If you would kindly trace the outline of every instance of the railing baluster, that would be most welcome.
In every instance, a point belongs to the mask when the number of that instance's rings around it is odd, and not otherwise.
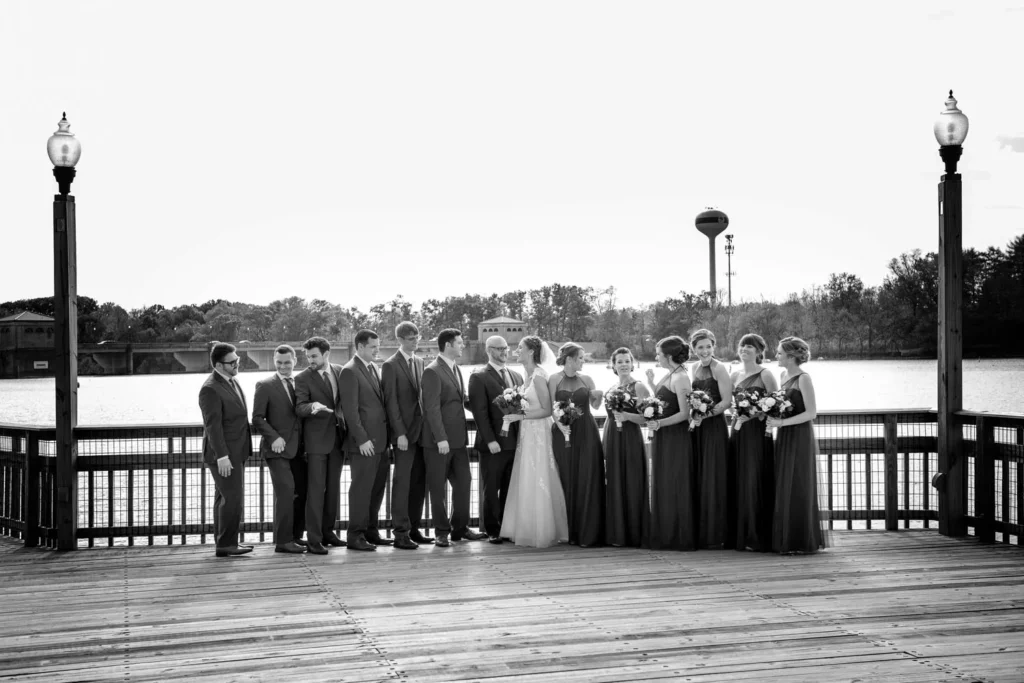
[[[853,526],[853,480],[852,453],[846,453],[846,494],[847,522],[847,530],[852,530]]]
[[[975,420],[974,478],[975,532],[980,542],[989,543],[994,542],[994,523],[995,519],[993,441],[994,429],[984,416],[977,416]]]
[[[134,546],[135,534],[135,514],[134,516],[135,500],[134,492],[135,484],[135,469],[130,469],[126,472],[127,476],[127,520],[128,546]]]
[[[167,545],[173,545],[173,503],[174,499],[173,492],[174,472],[174,468],[167,468],[167,490],[166,494],[167,504]]]
[[[898,530],[898,471],[897,414],[886,414],[884,418],[884,494],[885,528],[888,532]]]
[[[115,507],[114,503],[115,497],[115,470],[111,469],[107,473],[107,533],[108,547],[112,547],[114,543],[113,529],[114,527],[114,515]]]
[[[186,533],[185,531],[187,523],[187,468],[181,467],[181,493],[180,504],[181,508],[180,515],[180,519],[182,527],[182,532],[180,536],[181,545],[186,545]]]
[[[265,465],[260,457],[261,463],[258,469],[259,471],[259,516],[260,530],[259,534],[260,542],[265,542],[265,535],[263,529],[263,525],[266,521],[265,481],[266,471]]]
[[[931,517],[930,516],[931,511],[930,498],[931,481],[930,472],[930,453],[924,452],[922,455],[922,478],[920,483],[922,492],[923,524],[924,528],[930,528]]]
[[[39,542],[40,489],[41,491],[39,451],[39,435],[37,431],[27,432],[22,442],[25,446],[23,473],[23,480],[25,489],[23,498],[24,504],[24,512],[23,519],[25,526],[24,547],[37,547]],[[17,449],[12,442],[12,451]]]
[[[870,453],[865,454],[865,484],[866,490],[865,497],[866,503],[865,507],[866,511],[866,526],[868,530],[872,529],[872,504],[871,506],[872,490],[871,465],[872,458]]]
[[[1001,542],[1008,545],[1010,541],[1009,525],[1010,519],[1010,459],[1005,455],[1005,451],[999,449],[998,456],[995,455],[997,451],[994,445],[994,433],[992,439],[993,445],[991,452],[994,454],[992,458],[998,457],[1001,476],[1001,512],[999,520],[993,517],[994,523],[999,522],[1002,528],[1001,536],[1002,534]],[[995,463],[993,463],[993,471],[995,467]]]
[[[831,513],[835,510],[834,501],[834,480],[833,453],[827,454],[827,475],[828,489],[827,494],[829,514],[828,525],[829,530],[834,530],[834,514]]]

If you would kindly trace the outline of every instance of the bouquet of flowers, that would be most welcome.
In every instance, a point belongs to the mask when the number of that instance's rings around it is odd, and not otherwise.
[[[573,404],[571,400],[566,399],[554,402],[552,412],[554,418],[556,422],[567,427],[564,434],[566,444],[570,444],[571,424],[583,415],[583,411]]]
[[[710,415],[715,403],[711,396],[708,393],[701,390],[694,390],[687,395],[687,401],[690,407],[690,414],[691,420],[689,428],[692,431],[695,427],[693,419],[702,419]]]
[[[759,406],[759,402],[765,395],[765,391],[756,387],[737,390],[733,392],[733,412],[738,417],[755,418],[762,412]]]
[[[639,413],[647,421],[661,419],[664,415],[666,404],[664,401],[655,397],[646,397],[639,401],[637,407]],[[649,441],[653,438],[649,433],[648,439]]]
[[[784,391],[777,391],[768,393],[758,401],[758,407],[768,418],[784,419],[793,409],[792,402],[787,399]]]
[[[604,404],[607,412],[610,414],[614,412],[637,412],[636,403],[636,396],[622,387],[615,387],[607,392],[604,397]],[[622,431],[622,424],[619,420],[616,420],[617,430]]]
[[[494,399],[493,403],[501,409],[505,416],[500,434],[502,436],[508,435],[511,422],[507,417],[513,414],[524,414],[529,405],[528,401],[525,396],[525,391],[522,386],[511,388],[507,388],[498,396]]]

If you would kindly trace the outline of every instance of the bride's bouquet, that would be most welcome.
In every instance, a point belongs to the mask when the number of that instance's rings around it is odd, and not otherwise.
[[[652,396],[641,399],[638,403],[637,408],[639,413],[646,421],[661,419],[664,415],[666,403],[660,399]],[[652,440],[652,436],[649,432],[648,437],[648,441]]]
[[[511,421],[509,417],[514,414],[524,414],[529,407],[529,403],[525,396],[525,391],[522,385],[514,388],[507,388],[498,396],[492,402],[500,408],[504,414],[502,426],[500,433],[501,436],[508,436]]]
[[[761,398],[758,402],[759,409],[769,418],[784,419],[793,409],[792,402],[787,399],[784,391],[781,390],[768,393]]]
[[[570,399],[566,399],[554,402],[552,412],[554,418],[557,423],[566,426],[567,429],[563,432],[566,444],[570,444],[571,425],[583,415],[583,411],[572,403]]]
[[[709,415],[715,404],[715,402],[709,394],[701,390],[694,390],[687,395],[687,401],[690,407],[690,420],[689,430],[692,431],[696,426],[692,419],[701,420]]]
[[[609,390],[604,396],[604,404],[607,412],[610,414],[614,412],[637,412],[636,403],[636,396],[620,386]],[[620,432],[622,429],[622,422],[616,419],[616,427]]]
[[[765,391],[756,387],[745,389],[739,389],[734,391],[732,408],[736,417],[755,418],[762,412],[759,406],[759,402],[765,397]]]

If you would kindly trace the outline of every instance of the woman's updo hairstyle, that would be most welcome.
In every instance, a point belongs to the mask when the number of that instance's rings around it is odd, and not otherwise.
[[[691,348],[695,347],[699,342],[706,339],[710,340],[713,346],[717,346],[717,341],[715,335],[710,330],[702,328],[695,331],[690,335],[689,344]]]
[[[780,340],[780,347],[787,355],[791,356],[798,365],[805,363],[810,359],[810,347],[805,341],[797,337],[789,336]]]
[[[611,359],[610,363],[612,372],[617,375],[617,372],[615,368],[616,358],[620,355],[627,355],[630,360],[630,372],[636,367],[636,361],[630,349],[624,346],[616,348],[611,355]]]
[[[523,337],[522,342],[523,345],[532,357],[533,364],[539,365],[542,351],[541,350],[542,344],[544,343],[537,335],[530,335]]]
[[[689,357],[689,347],[686,341],[677,335],[673,335],[660,340],[657,345],[661,350],[662,354],[668,358],[673,362],[682,365]]]
[[[759,335],[754,333],[750,333],[743,336],[739,342],[738,347],[749,345],[754,347],[757,351],[756,356],[756,363],[761,364],[764,360],[764,355],[767,346],[765,340]]]
[[[560,347],[556,361],[557,366],[564,366],[565,362],[568,358],[577,358],[584,350],[582,346],[573,342],[567,342]]]

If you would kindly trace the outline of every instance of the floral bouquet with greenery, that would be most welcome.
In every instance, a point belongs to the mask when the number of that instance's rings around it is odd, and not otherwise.
[[[758,406],[761,412],[770,418],[783,419],[793,410],[792,402],[787,399],[784,391],[781,390],[768,393],[758,401]]]
[[[509,417],[514,414],[524,414],[529,407],[529,403],[525,396],[525,391],[521,385],[513,388],[507,388],[498,396],[494,399],[493,403],[501,409],[504,415],[502,426],[500,433],[501,436],[508,436],[511,421]]]
[[[638,413],[648,421],[661,419],[664,416],[666,405],[665,401],[652,396],[641,399],[638,403],[637,407]],[[648,441],[652,440],[652,436],[649,432]]]
[[[700,421],[709,416],[715,404],[715,402],[709,394],[701,390],[694,390],[687,395],[687,401],[690,407],[690,417],[691,419],[689,429],[692,431]],[[697,423],[693,422],[697,419]]]
[[[566,445],[570,444],[571,425],[583,415],[583,411],[575,405],[568,399],[558,401],[554,402],[552,410],[553,417],[557,423],[566,427],[563,431]]]
[[[736,417],[755,418],[762,412],[759,406],[759,401],[765,397],[765,390],[755,387],[745,389],[737,389],[733,394],[733,398],[732,409]]]
[[[606,410],[609,414],[616,412],[637,412],[636,396],[622,387],[617,387],[608,391],[604,396],[604,403]],[[622,422],[616,419],[617,430],[622,431]]]

